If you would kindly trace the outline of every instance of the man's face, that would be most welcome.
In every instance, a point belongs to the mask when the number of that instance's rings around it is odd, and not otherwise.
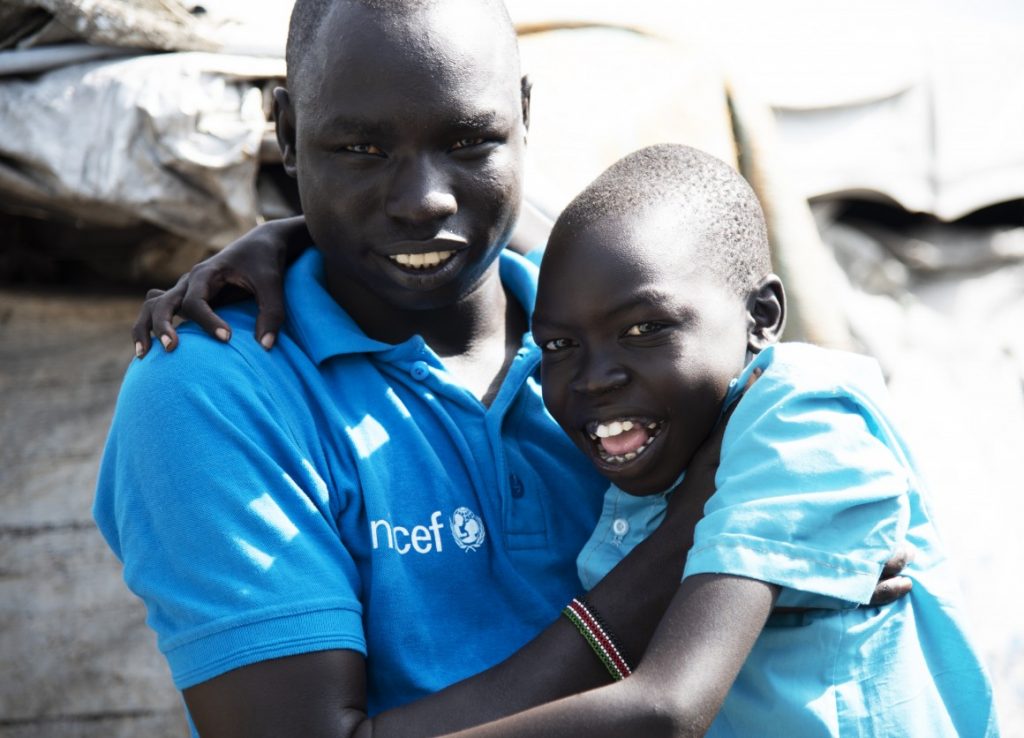
[[[731,379],[744,368],[748,343],[748,316],[744,300],[695,261],[687,237],[673,220],[655,217],[602,220],[574,231],[560,233],[544,257],[533,327],[534,337],[543,350],[542,372],[544,401],[558,423],[606,477],[627,492],[643,495],[669,489],[716,424]]]
[[[331,291],[360,287],[395,308],[417,310],[450,305],[474,290],[508,239],[518,214],[525,135],[516,58],[511,40],[488,14],[484,3],[444,3],[412,16],[389,20],[357,4],[336,6],[309,53],[299,90],[290,98],[295,112],[295,169],[307,226],[325,259]]]

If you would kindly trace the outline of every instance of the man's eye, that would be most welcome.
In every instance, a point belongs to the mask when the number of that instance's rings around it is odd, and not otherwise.
[[[481,145],[486,142],[486,139],[481,137],[472,137],[458,140],[452,145],[451,150],[459,150]]]
[[[343,146],[341,150],[351,153],[362,154],[376,156],[382,156],[384,152],[377,146],[373,144],[361,143],[359,144],[351,144]]]
[[[658,332],[665,327],[664,324],[649,321],[636,324],[628,328],[625,335],[630,336],[643,336]]]
[[[572,347],[572,341],[567,338],[557,338],[544,342],[541,346],[543,351],[551,352],[555,352],[567,349]]]

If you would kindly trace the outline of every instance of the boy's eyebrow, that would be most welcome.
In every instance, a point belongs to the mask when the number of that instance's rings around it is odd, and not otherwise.
[[[480,129],[492,126],[499,118],[495,111],[484,111],[476,113],[461,115],[451,121],[451,125],[455,127],[471,129]]]
[[[612,318],[640,306],[670,306],[675,311],[685,314],[692,314],[692,307],[680,301],[679,295],[652,288],[638,288],[626,299],[602,312],[601,317],[606,318]],[[532,319],[533,326],[539,323],[547,327],[555,329],[564,328],[565,324],[553,317],[539,312],[535,312]]]

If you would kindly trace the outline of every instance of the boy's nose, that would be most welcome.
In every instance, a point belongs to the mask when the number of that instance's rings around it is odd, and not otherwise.
[[[457,201],[444,175],[430,162],[428,157],[421,157],[401,164],[394,173],[386,202],[386,211],[389,217],[412,223],[421,223],[442,220],[457,213]]]
[[[595,395],[603,394],[622,387],[628,382],[628,374],[620,365],[592,365],[587,367],[576,376],[570,384],[570,389],[577,393]]]

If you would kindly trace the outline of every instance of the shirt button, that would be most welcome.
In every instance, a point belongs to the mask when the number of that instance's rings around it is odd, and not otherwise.
[[[511,496],[515,499],[519,499],[523,497],[525,493],[524,486],[521,480],[514,474],[509,476]]]
[[[423,361],[415,361],[412,365],[410,373],[413,378],[418,381],[424,381],[429,375],[429,365]]]
[[[621,518],[614,520],[612,525],[612,529],[615,535],[620,536],[625,536],[628,532],[630,528],[629,522],[626,519]]]

